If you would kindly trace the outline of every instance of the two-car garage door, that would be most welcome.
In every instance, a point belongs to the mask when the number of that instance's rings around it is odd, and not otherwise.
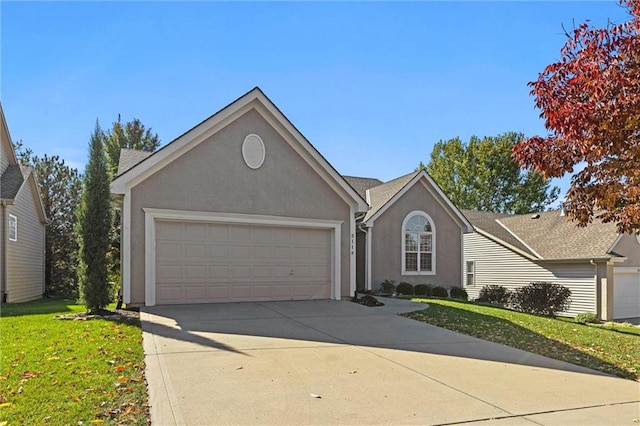
[[[240,224],[157,220],[155,235],[156,252],[155,267],[156,299],[158,304],[195,303],[279,300],[331,299],[331,261],[332,234],[330,229]]]

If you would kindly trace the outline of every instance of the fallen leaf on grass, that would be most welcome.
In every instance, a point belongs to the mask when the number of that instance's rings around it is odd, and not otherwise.
[[[5,402],[0,404],[0,408],[7,408],[12,406],[12,403],[10,402]]]

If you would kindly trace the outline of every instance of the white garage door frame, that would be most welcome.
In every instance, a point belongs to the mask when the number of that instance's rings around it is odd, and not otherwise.
[[[340,300],[341,296],[341,231],[342,221],[259,215],[208,212],[186,211],[149,208],[143,208],[145,215],[145,302],[146,306],[156,306],[156,221],[161,220],[168,220],[217,223],[257,225],[323,229],[332,229],[331,260],[331,299]]]

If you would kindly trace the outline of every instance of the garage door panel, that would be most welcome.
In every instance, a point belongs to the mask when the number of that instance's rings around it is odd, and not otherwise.
[[[207,241],[207,225],[199,223],[186,223],[184,226],[184,237],[189,241]]]
[[[207,259],[207,244],[184,244],[184,257],[189,258],[202,258]]]
[[[228,259],[229,255],[229,248],[227,245],[215,244],[208,244],[208,257],[213,260],[224,260]]]
[[[640,273],[636,272],[616,272],[614,280],[614,318],[619,319],[640,317]]]
[[[208,279],[228,279],[230,276],[229,265],[211,265],[208,269]]]
[[[246,226],[229,226],[228,230],[229,236],[229,241],[242,242],[251,242],[251,232],[250,227]]]
[[[162,300],[165,303],[182,303],[182,290],[181,286],[176,285],[174,286],[158,286],[156,292],[157,290],[157,296],[158,300]]]
[[[331,229],[304,229],[272,226],[158,221],[156,225],[156,300],[160,304],[206,302],[283,300],[300,299],[329,299],[331,295]]]
[[[182,279],[182,269],[181,265],[176,265],[164,264],[157,267],[157,271],[156,280],[161,283],[164,282],[178,280]]]
[[[182,249],[183,245],[179,243],[166,242],[161,245],[157,247],[156,254],[159,259],[163,259],[180,258],[182,255]]]
[[[204,301],[214,301],[212,302],[221,301],[225,301],[229,299],[229,289],[226,285],[224,286],[207,286],[207,292],[206,297]]]
[[[207,279],[206,272],[206,265],[184,265],[184,278],[188,280],[192,279],[203,280]]]

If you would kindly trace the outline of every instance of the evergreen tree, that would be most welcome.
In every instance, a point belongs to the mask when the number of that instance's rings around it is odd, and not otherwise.
[[[82,186],[82,182],[77,170],[68,166],[58,155],[50,157],[46,154],[41,158],[34,155],[31,149],[25,147],[21,140],[13,144],[17,155],[22,164],[33,167],[40,190],[44,210],[48,220],[46,228],[45,249],[45,293],[55,295],[63,295],[69,297],[78,297],[78,285],[76,271],[77,263],[78,241],[76,230],[76,212],[80,197]]]
[[[97,120],[96,125],[89,144],[89,160],[83,180],[83,191],[77,219],[79,242],[79,253],[78,276],[81,297],[85,305],[90,312],[98,311],[110,303],[110,290],[108,282],[108,262],[107,255],[109,250],[112,213],[110,194],[110,173],[104,149],[104,137]]]

